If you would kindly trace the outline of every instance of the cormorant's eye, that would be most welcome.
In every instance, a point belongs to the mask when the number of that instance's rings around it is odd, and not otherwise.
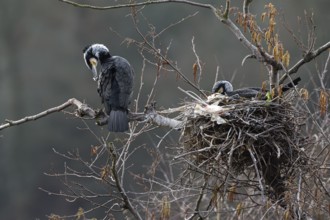
[[[95,58],[91,58],[90,57],[89,62],[91,66],[92,67],[96,67],[98,62],[97,61]]]

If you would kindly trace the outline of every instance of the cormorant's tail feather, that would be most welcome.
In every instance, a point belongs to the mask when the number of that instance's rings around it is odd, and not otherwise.
[[[129,129],[129,125],[128,120],[127,111],[121,110],[111,110],[109,115],[108,124],[108,128],[110,132],[124,132],[128,130]]]
[[[299,77],[297,77],[297,78],[293,80],[293,81],[289,83],[284,86],[283,85],[282,92],[284,92],[292,88],[297,85],[300,80],[301,82],[301,78]]]

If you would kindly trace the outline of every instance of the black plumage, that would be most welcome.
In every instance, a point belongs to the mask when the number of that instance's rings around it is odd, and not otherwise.
[[[129,130],[128,115],[128,107],[130,103],[132,94],[134,75],[133,69],[127,60],[119,56],[111,56],[108,49],[103,44],[94,44],[84,49],[84,57],[86,64],[93,72],[93,79],[98,82],[98,89],[97,89],[105,108],[105,112],[109,115],[108,122],[108,130],[114,132],[123,132]],[[99,62],[100,64],[99,72],[96,67]]]
[[[241,88],[233,91],[233,87],[231,83],[223,80],[224,81],[217,81],[214,85],[212,89],[212,93],[219,93],[224,95],[233,96],[237,96],[247,98],[251,98],[255,97],[259,94],[265,95],[263,93],[268,91],[267,90],[263,92],[262,89],[263,88],[255,87]],[[291,82],[282,87],[282,92],[285,92],[297,85],[300,80],[301,82],[301,80],[300,76]]]

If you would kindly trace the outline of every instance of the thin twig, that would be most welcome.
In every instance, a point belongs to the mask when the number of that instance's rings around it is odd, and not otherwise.
[[[207,181],[208,183],[207,179],[204,178],[204,183],[201,189],[200,190],[200,194],[196,202],[196,203],[195,207],[194,212],[191,216],[186,219],[189,220],[193,220],[196,215],[200,215],[200,207],[203,197],[205,194],[205,192],[204,192],[207,186]]]
[[[248,147],[248,150],[250,154],[256,173],[260,188],[261,189],[262,199],[263,202],[267,200],[265,200],[264,191],[264,187],[262,181],[261,175],[260,175],[258,166],[257,165],[258,162],[253,153],[250,147]]]
[[[138,219],[142,220],[143,219],[140,215],[132,205],[130,199],[127,195],[124,189],[117,172],[117,161],[118,157],[116,152],[112,145],[110,145],[109,148],[112,158],[111,173],[114,180],[119,193],[121,194],[124,204],[125,204],[123,208],[126,209],[128,209],[135,218]]]
[[[244,0],[243,5],[243,15],[245,16],[249,14],[249,8],[250,2],[251,4],[253,0]]]
[[[156,38],[158,37],[166,31],[172,27],[173,27],[187,20],[188,19],[189,19],[197,15],[199,13],[198,11],[193,14],[187,16],[174,23],[171,24],[162,30],[153,37]]]
[[[174,70],[178,73],[183,80],[191,86],[202,94],[205,98],[207,97],[205,93],[202,91],[190,80],[169,60],[156,48],[154,47],[142,33],[138,27],[137,23],[134,17],[135,16],[132,16],[136,31],[141,36],[144,41],[145,44],[154,51],[154,53],[162,59]]]
[[[324,84],[325,76],[328,71],[328,65],[330,61],[330,51],[329,51],[326,61],[324,65],[324,67],[322,73],[319,74],[320,81],[321,87],[321,88],[325,90],[326,89],[326,85]]]
[[[202,67],[200,59],[196,51],[194,40],[194,37],[192,37],[192,46],[193,52],[196,58],[196,62],[198,66],[198,72],[199,72],[198,76],[197,85],[200,86],[200,82],[202,74]],[[198,74],[196,73],[194,72],[194,74]]]

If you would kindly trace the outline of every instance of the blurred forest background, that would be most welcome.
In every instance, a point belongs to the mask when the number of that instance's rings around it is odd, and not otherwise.
[[[139,86],[139,77],[142,66],[142,58],[134,45],[127,46],[123,41],[125,37],[141,40],[135,29],[128,9],[101,11],[77,8],[61,3],[56,0],[32,0],[28,1],[12,0],[2,0],[0,10],[0,124],[6,119],[16,119],[37,113],[60,104],[73,97],[83,101],[96,108],[101,106],[94,81],[82,58],[82,48],[92,43],[102,43],[109,47],[112,54],[126,57],[135,69],[136,75],[135,92]],[[56,113],[40,120],[9,128],[0,132],[0,219],[43,219],[52,212],[73,213],[83,204],[76,203],[71,206],[61,198],[51,196],[37,188],[41,187],[53,191],[59,191],[62,186],[55,178],[47,177],[44,172],[61,169],[65,161],[53,152],[53,148],[60,152],[64,152],[77,149],[87,157],[90,153],[90,148],[96,141],[94,136],[84,129],[85,125],[81,120],[74,119],[70,114]],[[264,67],[254,60],[248,60],[242,68],[242,59],[249,53],[215,17],[209,10],[176,4],[151,5],[143,10],[146,20],[139,20],[145,35],[148,30],[147,21],[154,25],[158,31],[198,11],[197,15],[165,31],[156,43],[161,48],[165,48],[171,43],[168,58],[176,61],[182,72],[193,78],[192,67],[196,59],[192,51],[191,40],[194,35],[197,52],[204,65],[201,88],[209,91],[214,82],[217,65],[220,69],[219,78],[233,81],[234,87],[247,86],[259,86],[267,77]],[[317,38],[316,48],[328,41],[330,34],[330,0],[311,1],[307,0],[292,1],[278,0],[272,2],[285,17],[286,23],[306,40],[307,33],[304,26],[299,28],[297,17],[304,18],[304,11],[314,14]],[[191,90],[188,85],[176,79],[176,74],[161,75],[161,83],[157,85],[154,100],[158,102],[158,107],[174,107],[184,100],[185,95],[176,88],[179,86]],[[314,61],[300,69],[298,74],[304,78],[300,86],[313,90],[318,83]],[[290,51],[292,64],[302,57],[289,33],[283,28],[280,32],[285,48]],[[143,91],[145,96],[149,93],[157,70],[150,65],[146,72]],[[139,141],[152,148],[157,133],[167,129],[158,129]],[[136,169],[140,169],[147,160],[144,151],[136,152]],[[251,7],[251,12],[256,14],[263,10],[268,1],[256,1]],[[87,1],[87,3],[103,5],[127,1]],[[106,135],[107,131],[88,122],[98,135]],[[317,59],[319,65],[325,64],[326,52]],[[233,0],[232,4],[241,8],[241,0]],[[206,2],[216,4],[219,0],[212,0]],[[139,109],[143,111],[143,102]],[[111,29],[123,36],[118,36]]]

